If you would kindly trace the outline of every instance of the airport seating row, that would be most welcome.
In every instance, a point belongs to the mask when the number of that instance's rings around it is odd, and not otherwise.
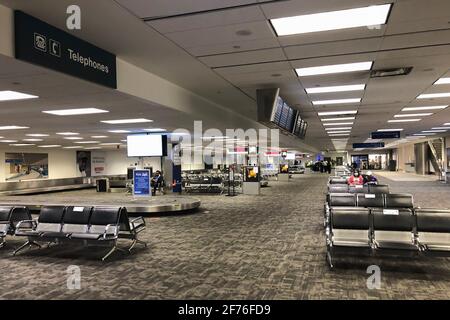
[[[24,207],[12,206],[0,206],[0,248],[6,245],[5,239],[7,235],[14,235],[16,228],[17,224],[21,221],[26,220],[30,220],[31,218],[28,208]]]
[[[327,194],[327,199],[324,210],[324,224],[325,228],[329,224],[330,210],[337,207],[351,207],[374,208],[392,208],[394,209],[401,208],[414,209],[414,197],[410,194],[381,194],[379,193],[365,194],[337,193]]]
[[[26,207],[11,207],[10,215],[4,224],[9,224],[8,233],[17,237],[26,237],[27,241],[21,246],[14,251],[14,255],[25,248],[35,246],[41,248],[41,243],[56,244],[81,244],[87,246],[97,246],[111,248],[108,252],[102,259],[104,262],[114,251],[130,252],[138,242],[146,246],[146,243],[138,239],[138,234],[144,230],[146,226],[145,221],[141,216],[130,220],[126,208],[120,207],[91,207],[59,206],[46,206],[41,208],[39,216],[37,220],[32,220],[29,211]],[[118,239],[127,239],[131,241],[131,245],[125,250],[117,246]],[[12,220],[13,213],[20,209],[22,216],[27,218],[18,220],[16,219]],[[4,211],[8,211],[8,207],[2,207]]]
[[[335,255],[343,253],[347,255],[352,254],[367,254],[371,256],[383,255],[387,253],[397,256],[404,254],[409,256],[416,255],[448,256],[450,252],[450,210],[430,209],[388,208],[331,207],[330,212],[330,221],[326,230],[327,258],[328,264],[332,269]]]
[[[376,184],[362,185],[355,185],[353,186],[345,184],[331,184],[329,185],[328,186],[328,193],[380,193],[385,194],[389,193],[389,186],[387,185]]]

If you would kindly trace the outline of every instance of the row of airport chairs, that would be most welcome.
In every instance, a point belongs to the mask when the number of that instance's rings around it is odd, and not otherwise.
[[[41,248],[41,243],[54,244],[81,244],[87,246],[93,246],[108,247],[109,251],[102,257],[103,262],[115,251],[130,252],[137,243],[147,246],[145,242],[138,239],[138,234],[144,230],[146,226],[145,220],[141,217],[130,219],[125,207],[90,207],[58,206],[45,206],[41,208],[38,220],[33,220],[27,207],[11,207],[5,206],[0,208],[0,228],[1,246],[5,246],[5,235],[11,235],[28,238],[25,243],[14,251],[14,255],[26,248],[35,246]],[[119,239],[126,239],[131,241],[131,245],[126,250],[118,247],[117,243]]]
[[[332,184],[328,185],[328,192],[329,194],[334,193],[361,193],[368,194],[366,193],[383,194],[387,194],[391,191],[389,191],[389,186],[387,185],[376,184],[362,185],[358,185],[336,184]]]
[[[450,210],[433,209],[385,208],[332,207],[330,211],[330,221],[326,230],[327,258],[330,267],[333,268],[335,256],[342,253],[346,254],[362,254],[372,256],[383,255],[387,253],[398,255],[417,256],[421,255],[444,256],[450,256]]]

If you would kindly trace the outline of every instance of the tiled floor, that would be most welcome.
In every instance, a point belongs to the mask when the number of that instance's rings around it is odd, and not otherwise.
[[[327,175],[308,174],[296,177],[290,182],[272,182],[271,187],[264,189],[261,196],[240,196],[232,198],[221,196],[200,196],[203,202],[201,212],[189,215],[147,219],[148,227],[142,238],[149,242],[149,249],[140,249],[130,256],[116,255],[111,261],[104,263],[97,261],[102,251],[59,247],[25,252],[19,256],[12,257],[8,248],[0,250],[0,299],[178,299],[406,299],[450,299],[450,260],[444,258],[428,259],[406,258],[392,258],[372,260],[358,259],[347,259],[339,264],[337,269],[330,271],[325,261],[325,244],[322,224],[322,213],[326,187]],[[381,179],[391,184],[392,191],[411,192],[415,194],[416,202],[424,206],[450,207],[450,187],[434,182],[414,183],[395,182]],[[367,278],[366,267],[371,264],[378,264],[382,269],[381,290],[368,290],[366,284]],[[71,264],[81,268],[81,290],[71,290],[67,288],[68,268]],[[9,239],[11,247],[20,244],[19,240]]]

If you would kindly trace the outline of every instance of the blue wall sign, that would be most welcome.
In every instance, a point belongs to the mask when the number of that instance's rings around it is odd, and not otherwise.
[[[401,135],[400,131],[391,131],[387,132],[374,132],[371,134],[371,138],[374,139],[400,139]]]
[[[370,149],[383,148],[385,147],[385,143],[383,142],[379,142],[381,143],[357,143],[353,144],[353,149]]]

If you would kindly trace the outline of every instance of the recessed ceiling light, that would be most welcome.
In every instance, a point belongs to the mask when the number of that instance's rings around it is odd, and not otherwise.
[[[61,147],[61,145],[41,145],[37,147],[44,148],[54,148]]]
[[[30,142],[40,142],[44,140],[42,139],[24,139],[21,141]]]
[[[99,141],[77,141],[74,143],[81,144],[96,144],[101,142]]]
[[[105,120],[101,121],[102,123],[111,124],[127,124],[140,123],[144,123],[153,122],[153,120],[152,120],[141,118],[137,119],[128,119],[110,120]]]
[[[272,19],[270,21],[274,28],[278,36],[282,36],[298,34],[344,29],[368,26],[381,25],[386,24],[390,10],[392,4],[385,4],[383,5],[379,5],[343,10],[326,12],[304,15]]]
[[[168,131],[166,129],[158,128],[152,128],[148,129],[144,129],[143,131],[150,132],[164,132]]]
[[[90,148],[85,148],[85,150],[98,150],[103,148],[100,147],[88,147]]]
[[[346,130],[350,130],[353,128],[351,127],[340,127],[336,128],[335,127],[331,128],[325,128],[325,131],[331,131]]]
[[[393,116],[396,118],[414,117],[420,117],[433,115],[433,113],[419,113],[415,114],[400,114]]]
[[[26,134],[26,136],[33,137],[47,137],[50,135],[48,134]]]
[[[437,85],[446,84],[450,84],[450,77],[445,77],[447,78],[442,78],[435,82],[434,84]]]
[[[17,100],[34,99],[39,97],[37,96],[31,95],[18,92],[14,91],[0,91],[0,101],[8,101]]]
[[[341,121],[354,120],[357,118],[353,117],[340,117],[338,118],[329,118],[321,119],[322,122],[333,121]]]
[[[29,127],[19,126],[0,126],[0,130],[16,130],[25,129],[29,129]]]
[[[323,126],[333,126],[348,125],[352,125],[355,123],[353,122],[344,122],[340,123],[323,123]]]
[[[112,146],[121,145],[120,141],[119,143],[102,143],[99,145],[104,146]]]
[[[360,98],[353,98],[349,99],[342,99],[326,100],[312,101],[313,105],[322,105],[339,104],[345,104],[356,103],[360,103],[362,99]]]
[[[189,133],[181,132],[174,132],[170,133],[170,135],[177,136],[190,136],[190,135]]]
[[[440,93],[426,94],[422,94],[417,97],[417,99],[428,99],[441,98],[445,98],[450,97],[450,92],[446,93]]]
[[[448,131],[446,130],[426,130],[422,131],[422,133],[444,133]]]
[[[107,132],[114,133],[131,133],[131,131],[127,130],[111,130]]]
[[[417,134],[414,134],[414,136],[427,136],[436,135],[436,133],[421,133]]]
[[[108,136],[100,135],[98,136],[91,136],[91,138],[97,139],[101,139],[108,138]]]
[[[69,146],[67,147],[63,147],[63,149],[79,149],[83,147],[78,146]]]
[[[41,111],[44,113],[61,116],[81,115],[90,114],[106,113],[110,111],[94,108],[79,108],[77,109],[65,109],[59,110]]]
[[[79,135],[79,133],[71,132],[59,132],[61,133],[56,133],[57,135],[68,136]]]
[[[18,140],[0,140],[0,143],[14,143],[18,142]]]
[[[10,146],[21,147],[29,146],[33,146],[36,144],[28,144],[22,143],[18,143],[16,144],[10,144]]]
[[[321,75],[352,72],[361,71],[367,71],[371,69],[373,64],[373,60],[369,62],[363,62],[343,64],[331,65],[313,67],[297,68],[296,71],[298,76],[301,77]]]
[[[338,134],[347,133],[351,133],[351,131],[330,131],[326,133],[331,134]]]
[[[65,140],[83,140],[83,138],[81,137],[64,137]]]
[[[431,129],[436,130],[450,130],[450,127],[434,127]]]
[[[350,134],[333,134],[328,136],[332,137],[345,136],[350,136]]]
[[[432,110],[440,110],[445,109],[449,106],[447,105],[445,106],[432,106],[414,107],[407,107],[402,109],[402,111],[406,112],[407,111],[415,111]]]
[[[379,129],[376,131],[381,132],[391,132],[398,131],[402,131],[405,129]]]
[[[318,116],[328,116],[343,115],[347,115],[352,114],[350,115],[357,114],[358,111],[356,110],[352,110],[350,111],[342,111],[324,112],[318,112]]]
[[[307,88],[305,89],[308,94],[327,93],[343,92],[358,91],[364,91],[367,85],[363,84],[359,84],[357,85],[353,85],[335,86],[325,87]]]
[[[401,120],[390,120],[387,122],[391,123],[395,123],[410,122],[417,122],[423,120],[421,119],[403,119]]]

